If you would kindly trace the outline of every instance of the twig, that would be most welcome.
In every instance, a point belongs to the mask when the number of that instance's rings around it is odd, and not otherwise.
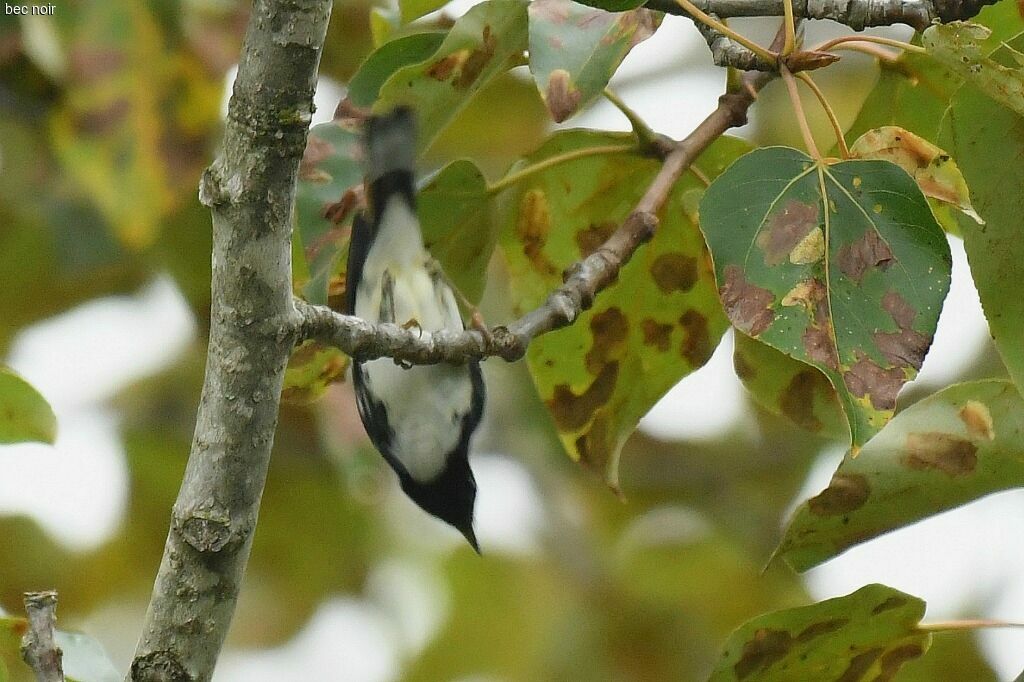
[[[833,20],[858,31],[868,27],[906,24],[918,30],[925,30],[935,19],[945,22],[969,19],[977,14],[984,5],[992,4],[997,0],[848,0],[841,2],[830,0],[793,0],[793,10],[796,18]],[[745,17],[783,17],[785,0],[692,0],[693,4],[704,13],[722,18]],[[673,0],[649,0],[645,3],[648,8],[678,15],[690,15]]]
[[[773,77],[765,73],[749,73],[744,75],[744,86],[720,97],[718,107],[688,136],[674,145],[642,198],[621,226],[593,254],[571,266],[565,274],[563,285],[549,295],[545,303],[506,326],[495,327],[486,335],[477,330],[426,332],[407,330],[395,325],[374,326],[358,318],[337,313],[328,308],[296,300],[297,332],[300,339],[317,339],[362,360],[388,356],[408,364],[455,363],[492,356],[511,361],[521,358],[532,340],[538,336],[573,323],[582,312],[590,308],[596,295],[612,282],[640,245],[650,239],[659,224],[657,216],[678,179],[710,144],[729,129],[746,123],[746,114],[758,90]]]
[[[213,215],[212,305],[207,365],[194,438],[182,485],[173,512],[160,568],[128,679],[136,681],[204,682],[210,680],[234,611],[250,550],[276,426],[285,367],[294,344],[291,259],[291,220],[298,167],[306,144],[318,66],[332,4],[330,0],[256,0],[252,8],[230,106],[221,155],[202,177],[200,198]]]
[[[56,620],[57,595],[56,591],[25,592],[24,602],[29,624],[29,630],[24,636],[21,649],[23,659],[32,669],[38,682],[63,682],[62,651],[56,644],[54,637]]]

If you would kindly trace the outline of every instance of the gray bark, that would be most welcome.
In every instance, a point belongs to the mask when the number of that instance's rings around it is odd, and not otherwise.
[[[295,314],[291,291],[291,217],[298,165],[306,143],[317,71],[331,7],[331,0],[257,0],[253,6],[229,109],[222,154],[204,174],[199,197],[212,211],[214,229],[211,327],[205,379],[194,438],[182,486],[173,509],[169,533],[129,680],[209,681],[232,617],[250,549],[275,431],[284,370],[295,339]]]

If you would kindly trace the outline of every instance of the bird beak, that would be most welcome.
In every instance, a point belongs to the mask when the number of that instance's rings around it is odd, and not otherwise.
[[[477,541],[474,530],[471,524],[467,524],[466,526],[459,529],[462,533],[473,549],[477,554],[483,556]]]

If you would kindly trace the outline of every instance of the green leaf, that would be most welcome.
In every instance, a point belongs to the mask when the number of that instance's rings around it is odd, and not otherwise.
[[[316,126],[311,130],[300,167],[296,192],[296,231],[293,238],[299,240],[304,263],[309,275],[309,282],[296,282],[306,299],[315,303],[326,303],[329,294],[338,295],[343,292],[329,292],[330,277],[337,263],[347,249],[351,210],[345,211],[345,207],[354,208],[354,196],[345,194],[362,183],[359,134],[335,121]]]
[[[843,439],[849,438],[849,428],[838,395],[827,377],[815,367],[794,359],[766,344],[738,332],[735,336],[734,365],[736,373],[757,403],[771,413],[784,418],[804,429],[830,438]]]
[[[56,435],[56,418],[49,404],[30,384],[8,368],[0,366],[0,443],[12,443],[30,441],[53,443]]]
[[[344,380],[345,371],[349,363],[349,358],[338,349],[324,346],[314,341],[306,341],[294,350],[286,368],[282,393],[282,400],[291,404],[308,404],[320,398],[330,385]]]
[[[620,13],[611,13],[600,9],[588,8],[569,0],[535,0],[529,4],[529,39],[530,69],[542,97],[553,119],[558,122],[568,119],[600,95],[625,57],[634,46],[651,36],[660,24],[661,14],[642,8]]]
[[[1024,197],[1016,188],[1024,187],[1024,166],[1020,163],[1024,153],[1024,117],[989,98],[985,92],[973,84],[965,84],[953,99],[945,122],[943,140],[958,158],[962,172],[970,184],[973,202],[987,224],[981,227],[964,220],[961,227],[969,263],[995,343],[1011,376],[1024,389],[1024,297],[1014,290],[1012,283],[1024,281],[1024,242],[1021,238],[1020,217],[1024,208]],[[1024,47],[1024,37],[1012,42],[1017,48]]]
[[[928,55],[905,52],[894,62],[879,62],[880,71],[877,83],[866,99],[848,135],[856,137],[873,128],[888,125],[895,125],[912,131],[930,141],[936,141],[939,125],[950,100],[963,80],[959,75]],[[1001,2],[983,8],[975,20],[993,30],[993,34],[986,43],[986,50],[992,50],[1005,40],[1024,29],[1024,22],[1015,3]],[[919,34],[913,41],[920,44]]]
[[[759,148],[738,161],[709,186],[700,205],[701,224],[713,257],[722,302],[732,324],[742,332],[824,372],[838,392],[849,422],[854,452],[891,418],[899,389],[917,374],[931,341],[949,284],[951,259],[945,238],[916,182],[899,167],[886,161],[846,161],[823,166],[798,150],[781,147]]]
[[[736,630],[727,643],[722,656],[710,677],[708,682],[793,682],[797,680],[835,680],[843,682],[892,680],[902,665],[921,656],[929,647],[932,635],[917,628],[926,608],[922,600],[883,585],[871,584],[851,594],[807,606],[768,613],[753,619]]]
[[[362,108],[371,108],[378,97],[382,86],[397,70],[408,65],[422,62],[435,53],[442,43],[446,34],[439,31],[431,31],[404,36],[383,44],[368,56],[349,83],[347,97],[356,106]]]
[[[853,158],[886,160],[897,164],[913,177],[926,197],[955,207],[979,223],[983,223],[971,204],[967,184],[955,161],[942,149],[913,133],[897,126],[885,126],[864,133],[849,149]]]
[[[961,76],[964,80],[994,100],[1019,113],[1024,115],[1024,71],[1020,68],[1024,55],[1012,48],[1006,47],[1017,60],[1015,67],[1008,67],[987,56],[983,43],[991,36],[991,30],[979,24],[964,22],[953,22],[945,25],[937,24],[929,27],[923,34],[923,43],[933,57]]]
[[[446,166],[419,192],[417,208],[425,245],[442,266],[446,275],[468,301],[475,303],[480,301],[486,281],[486,272],[496,241],[491,201],[486,180],[480,170],[470,160],[458,160]]]
[[[662,395],[682,378],[708,360],[727,324],[717,303],[710,263],[694,217],[695,196],[704,186],[690,173],[678,181],[660,217],[661,223],[652,241],[641,247],[620,273],[617,282],[598,295],[594,305],[569,327],[534,339],[526,356],[529,370],[569,455],[603,473],[609,484],[616,487],[619,450],[640,419]],[[513,303],[518,314],[537,307],[562,283],[562,270],[596,250],[628,216],[661,166],[657,160],[623,152],[582,157],[559,163],[524,178],[501,196],[501,244],[508,263]],[[581,150],[632,142],[631,135],[568,130],[557,134],[514,170]],[[735,138],[721,138],[695,164],[706,176],[713,177],[749,147]]]
[[[520,57],[527,47],[527,18],[526,3],[521,0],[488,0],[473,7],[454,24],[438,51],[423,62],[398,69],[382,86],[374,111],[379,113],[389,111],[399,105],[410,105],[416,110],[419,131],[418,150],[425,150],[466,105],[470,97],[511,66],[513,58]]]
[[[828,488],[798,508],[776,553],[798,570],[803,571],[837,555],[856,544],[997,491],[1024,485],[1024,463],[1019,456],[1024,446],[1024,402],[1009,380],[988,380],[954,385],[921,401],[902,412],[854,457],[847,456],[835,473]]]
[[[399,5],[402,23],[409,23],[416,19],[441,8],[448,4],[449,0],[399,0]]]

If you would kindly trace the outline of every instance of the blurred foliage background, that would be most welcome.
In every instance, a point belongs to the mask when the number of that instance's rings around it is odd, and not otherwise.
[[[517,473],[508,484],[532,489],[530,543],[495,544],[479,558],[407,502],[361,431],[349,386],[339,382],[313,405],[284,405],[252,559],[229,641],[229,658],[283,646],[330,600],[349,599],[380,606],[400,644],[391,678],[407,680],[703,680],[729,632],[754,615],[810,601],[799,577],[779,562],[765,567],[788,508],[827,442],[749,405],[751,420],[720,439],[665,443],[639,432],[627,443],[620,472],[625,501],[567,459],[523,366],[486,362],[490,402],[475,450]],[[249,4],[236,0],[63,0],[52,17],[0,17],[0,277],[0,353],[6,354],[19,330],[95,298],[134,292],[161,273],[172,277],[199,323],[195,342],[172,365],[122,391],[113,401],[127,458],[128,500],[119,529],[100,545],[80,552],[63,546],[27,516],[0,516],[0,606],[20,613],[22,591],[47,587],[59,589],[61,627],[86,629],[100,640],[122,670],[130,656],[161,553],[171,506],[187,456],[202,379],[209,300],[210,218],[195,196],[200,172],[217,154],[226,79],[237,58]],[[427,154],[431,165],[468,155],[493,176],[539,145],[550,126],[534,85],[514,71],[483,92]],[[343,85],[372,48],[369,1],[336,1],[321,71],[323,76]],[[929,655],[903,669],[900,680],[995,680],[970,634],[938,636]],[[877,73],[865,59],[822,77],[846,121],[851,119]],[[793,140],[776,91],[768,90],[751,132],[760,142]],[[501,258],[493,262],[483,307],[488,319],[506,319]],[[708,55],[681,51],[672,67],[682,78]],[[412,574],[412,598],[385,577]],[[633,76],[620,92],[626,98],[644,76]],[[425,580],[434,601],[413,598]],[[425,635],[404,637],[420,619]],[[443,24],[451,20],[442,13],[426,19]]]

